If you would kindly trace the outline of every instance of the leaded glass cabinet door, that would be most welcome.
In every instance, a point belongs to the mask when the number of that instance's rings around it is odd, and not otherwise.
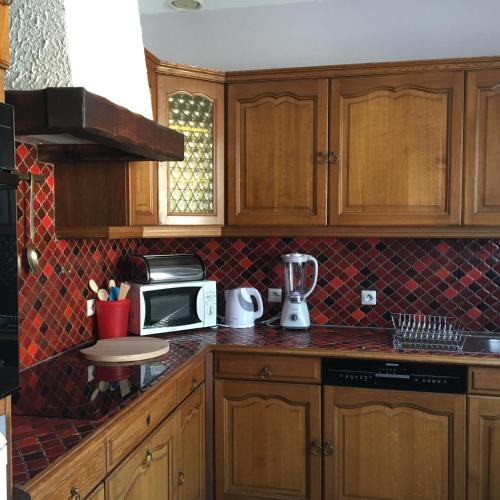
[[[185,134],[185,159],[181,162],[161,162],[158,169],[159,197],[159,224],[197,224],[222,225],[224,221],[224,181],[223,177],[224,161],[224,91],[222,83],[179,77],[160,75],[158,82],[158,119],[160,123]]]

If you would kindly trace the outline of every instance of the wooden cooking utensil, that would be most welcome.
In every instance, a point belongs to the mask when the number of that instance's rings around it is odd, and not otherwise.
[[[98,294],[99,290],[99,288],[95,280],[91,279],[89,281],[89,287],[92,292],[96,294]]]
[[[100,301],[107,301],[109,297],[108,293],[107,291],[103,289],[99,289],[97,294]]]
[[[129,285],[126,283],[122,283],[120,287],[119,295],[118,296],[118,300],[124,300],[126,297],[130,289],[130,285]]]

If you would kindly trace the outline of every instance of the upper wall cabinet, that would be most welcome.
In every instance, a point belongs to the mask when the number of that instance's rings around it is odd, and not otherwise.
[[[461,221],[461,198],[464,73],[460,71],[394,75],[367,76],[333,79],[331,87],[330,136],[330,149],[334,151],[336,162],[330,168],[330,224],[347,226],[400,225],[459,225]],[[497,203],[500,198],[500,190],[497,189]],[[495,104],[500,107],[500,97]],[[500,171],[497,167],[497,180]]]
[[[476,225],[500,225],[500,69],[473,71],[467,73],[466,155],[465,160],[465,189],[464,220],[465,224]]]
[[[231,83],[228,88],[228,170],[228,223],[234,225],[327,225],[328,79],[309,79],[307,80],[271,81],[259,83]]]
[[[224,84],[199,79],[162,75],[158,75],[158,91],[157,102],[159,123],[185,134],[185,159],[181,162],[161,162],[158,171],[158,192],[159,224],[171,224],[222,225],[224,221]]]

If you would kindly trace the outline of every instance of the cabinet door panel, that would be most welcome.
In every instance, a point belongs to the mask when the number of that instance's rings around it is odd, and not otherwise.
[[[393,75],[341,78],[332,82],[331,95],[330,135],[332,148],[338,155],[337,165],[333,166],[330,187],[330,223],[336,225],[414,225],[459,224],[461,205],[462,120],[464,76],[463,72],[411,75]]]
[[[500,468],[500,398],[469,396],[468,428],[469,449],[468,472],[468,500],[500,500],[500,476],[498,472]]]
[[[465,494],[465,456],[465,396],[364,389],[326,387],[324,391],[324,420],[325,440],[332,443],[335,451],[324,459],[325,481],[325,499],[339,499],[420,500],[426,498],[436,500],[445,499],[454,500],[463,499]]]
[[[132,500],[141,499],[172,500],[176,499],[176,487],[175,478],[177,463],[177,413],[172,416],[149,438],[140,445],[106,480],[106,486],[107,498],[111,500]],[[148,454],[151,458],[148,461]]]
[[[129,219],[131,225],[156,225],[158,222],[158,203],[157,199],[158,193],[158,166],[157,162],[131,162],[129,165],[129,184],[130,214]]]
[[[220,83],[173,76],[158,75],[158,122],[185,134],[185,158],[183,162],[161,162],[158,169],[159,197],[159,216],[160,224],[178,224],[182,225],[193,224],[207,224],[224,225],[224,85]]]
[[[472,71],[467,73],[466,148],[465,176],[464,223],[472,225],[500,225],[500,70],[490,70]]]
[[[178,489],[178,496],[179,500],[204,500],[205,496],[204,491],[204,486],[205,478],[204,474],[205,466],[204,468],[205,449],[204,445],[205,437],[205,394],[204,385],[196,392],[178,409],[178,469],[182,476],[178,477],[179,488]]]
[[[327,119],[328,80],[320,79],[230,85],[228,91],[228,217],[229,224],[256,225],[326,225],[326,213],[327,165],[318,161],[318,153],[326,153],[328,148]]]
[[[216,381],[215,388],[216,495],[217,500],[281,499],[285,498],[320,499],[320,456],[310,453],[311,441],[321,439],[320,418],[320,388],[315,386],[229,381]]]

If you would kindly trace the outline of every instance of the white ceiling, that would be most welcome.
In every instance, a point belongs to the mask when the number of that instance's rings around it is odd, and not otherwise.
[[[210,10],[234,8],[255,7],[269,5],[280,5],[301,3],[314,2],[319,0],[205,0],[203,10]],[[170,7],[167,0],[139,0],[139,6],[141,14],[155,14],[177,12],[176,10]]]

